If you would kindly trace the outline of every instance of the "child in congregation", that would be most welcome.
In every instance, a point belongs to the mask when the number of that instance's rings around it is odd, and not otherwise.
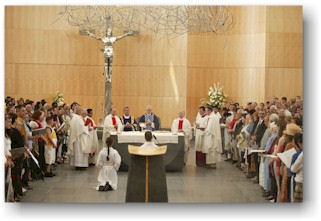
[[[52,164],[56,163],[55,162],[56,155],[57,141],[57,137],[55,131],[53,127],[54,126],[54,122],[52,117],[47,117],[49,118],[46,118],[47,127],[46,128],[46,132],[44,137],[45,143],[45,153],[46,171],[45,176],[48,177],[52,177],[56,175],[52,172]]]
[[[116,190],[117,188],[118,177],[117,172],[120,166],[121,162],[121,158],[117,150],[116,150],[112,147],[114,140],[110,137],[109,136],[106,140],[106,146],[108,147],[105,147],[100,151],[98,156],[96,165],[99,170],[98,179],[98,185],[95,190],[101,191],[105,191]]]

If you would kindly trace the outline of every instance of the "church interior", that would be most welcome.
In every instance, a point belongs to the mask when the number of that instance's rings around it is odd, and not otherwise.
[[[44,136],[51,133],[51,138],[45,139],[44,159],[44,180],[32,177],[32,169],[28,178],[29,185],[22,187],[22,196],[17,195],[13,178],[14,201],[24,203],[124,203],[140,197],[131,192],[138,186],[144,186],[141,202],[196,203],[267,203],[294,202],[301,199],[300,180],[295,180],[298,186],[284,196],[282,183],[288,181],[278,173],[288,167],[283,160],[288,147],[299,160],[302,149],[303,52],[303,29],[302,6],[224,6],[230,14],[228,28],[222,32],[201,32],[197,30],[189,30],[176,36],[141,31],[117,40],[112,46],[112,58],[106,53],[108,43],[90,37],[88,33],[100,35],[89,28],[82,34],[81,26],[71,25],[63,15],[64,6],[5,6],[5,72],[4,76],[5,98],[18,100],[13,106],[8,102],[6,109],[6,117],[13,126],[16,119],[11,117],[16,113],[18,129],[22,110],[28,111],[28,102],[44,101],[38,111],[33,105],[29,117],[33,118],[36,112],[47,115],[46,131]],[[82,111],[92,112],[91,121],[94,126],[90,127],[85,118],[83,128],[89,135],[93,130],[97,148],[94,152],[85,152],[94,160],[85,169],[71,166],[69,153],[76,154],[79,143],[84,153],[79,128],[73,129],[78,122],[73,122],[74,116],[70,121],[70,132],[66,129],[65,136],[69,136],[69,143],[76,132],[75,143],[71,143],[64,157],[58,149],[63,143],[59,127],[63,124],[58,116],[67,105],[72,115],[82,116]],[[108,185],[113,191],[97,191],[97,179],[100,175],[97,160],[104,150],[110,151],[108,141],[121,157],[121,162],[113,164],[118,178],[117,189]],[[155,145],[167,145],[165,155],[138,152],[137,162],[129,152],[127,143],[141,145],[140,139],[148,139],[149,124]],[[127,125],[122,117],[127,106],[135,126],[133,138],[125,137],[123,129]],[[58,141],[56,159],[52,164],[47,162],[47,147],[55,131]],[[220,85],[223,94],[222,103],[204,104],[204,99],[212,103],[210,89],[214,85]],[[110,67],[112,63],[110,110],[106,108],[106,78]],[[222,159],[208,166],[199,166],[198,160],[209,161],[211,151],[215,151]],[[204,129],[197,122],[204,117],[199,115],[201,111],[218,113],[220,117],[209,117]],[[268,131],[261,134],[265,142],[257,142],[260,124],[265,124]],[[121,36],[126,29],[114,25],[112,36]],[[31,141],[40,148],[35,155],[41,165],[41,146],[38,138]],[[56,117],[61,123],[52,132],[50,119]],[[64,106],[53,106],[58,93],[63,99]],[[157,198],[161,193],[153,189],[164,189],[165,198]],[[208,136],[212,146],[203,151]],[[14,137],[9,133],[10,143],[13,150]],[[17,165],[12,167],[8,164],[12,175]],[[106,112],[111,115],[109,128]],[[26,137],[27,128],[19,132]],[[29,153],[28,158],[30,165],[33,159]],[[28,126],[33,127],[30,122],[22,121]],[[111,167],[108,159],[104,166]],[[176,125],[175,118],[183,122]],[[185,122],[190,123],[185,132]],[[220,151],[215,143],[220,141]],[[57,161],[59,153],[63,162]],[[141,169],[133,170],[141,164]],[[116,116],[122,121],[119,125]],[[54,112],[48,118],[49,111]],[[238,128],[238,122],[243,125]],[[132,178],[134,183],[128,181]]]

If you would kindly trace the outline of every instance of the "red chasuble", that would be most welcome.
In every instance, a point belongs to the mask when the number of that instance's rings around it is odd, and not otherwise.
[[[91,125],[89,126],[94,127],[93,121],[91,119],[87,118],[85,124],[85,126]]]
[[[179,120],[178,130],[182,130],[183,122],[183,120]]]
[[[114,117],[112,117],[112,122],[115,127],[116,124],[116,118]]]

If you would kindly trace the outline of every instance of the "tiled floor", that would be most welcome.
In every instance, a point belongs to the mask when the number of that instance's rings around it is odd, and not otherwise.
[[[242,172],[230,163],[224,162],[219,163],[216,170],[211,170],[195,167],[194,151],[189,154],[188,162],[183,172],[167,173],[167,182],[169,202],[174,202],[181,203],[185,202],[192,203],[206,203],[210,202],[217,203],[264,203],[268,202],[262,196],[260,188],[258,184],[253,184],[250,180],[246,178]],[[65,165],[58,165],[56,172],[58,176],[51,178],[46,178],[45,181],[36,181],[31,183],[33,190],[29,191],[23,198],[22,202],[37,202],[60,203],[67,203],[71,202],[76,203],[125,203],[127,179],[127,172],[119,172],[118,190],[107,192],[99,192],[95,190],[97,174],[94,167],[90,167],[84,171],[77,171],[65,163]]]

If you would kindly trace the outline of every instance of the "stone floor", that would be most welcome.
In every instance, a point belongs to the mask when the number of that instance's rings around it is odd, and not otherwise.
[[[195,166],[195,151],[190,151],[188,162],[183,172],[170,172],[166,174],[167,178],[168,196],[169,202],[178,203],[238,203],[264,203],[268,202],[262,196],[260,188],[258,184],[253,184],[250,180],[246,178],[242,172],[229,162],[222,162],[218,164],[216,170],[211,170],[204,168],[199,168]],[[95,191],[97,174],[95,167],[91,167],[83,171],[77,171],[65,163],[64,165],[58,165],[56,170],[57,176],[52,178],[46,178],[44,182],[40,181],[31,182],[32,190],[27,192],[22,201],[23,202],[69,203],[125,203],[127,179],[127,172],[119,172],[118,188],[116,191],[104,192]]]

